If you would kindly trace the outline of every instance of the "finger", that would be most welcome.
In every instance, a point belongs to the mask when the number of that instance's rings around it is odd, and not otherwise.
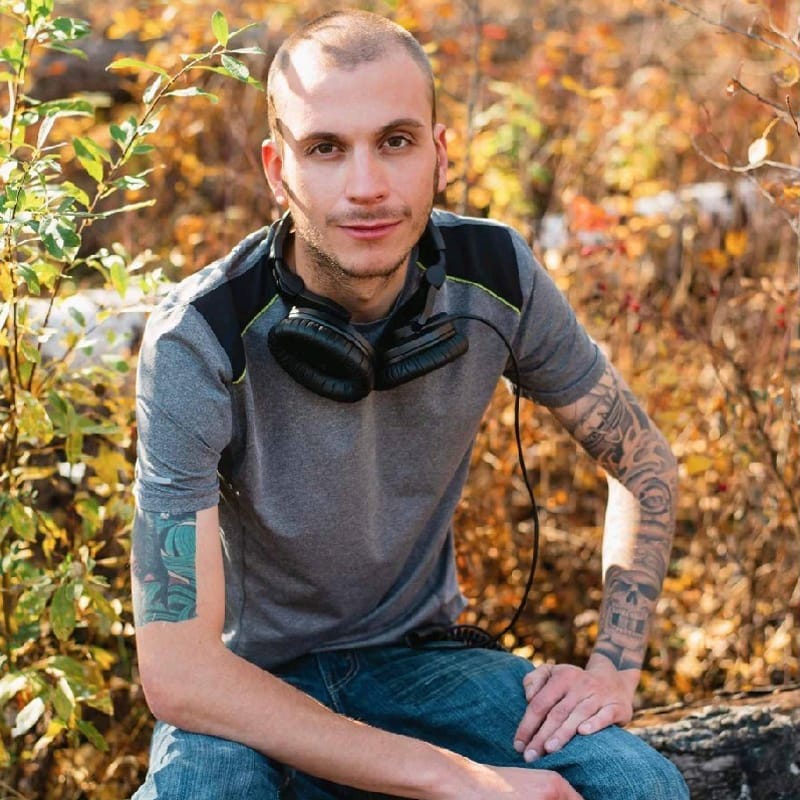
[[[514,747],[519,752],[524,752],[534,735],[539,729],[542,723],[552,711],[553,707],[563,699],[567,692],[567,688],[553,680],[530,700],[514,736]]]
[[[578,725],[577,732],[582,735],[589,735],[617,723],[625,724],[628,720],[625,719],[625,715],[622,708],[617,704],[609,704],[603,706],[597,710],[595,714],[589,717]]]
[[[578,725],[590,716],[594,714],[597,709],[597,702],[589,698],[579,700],[575,695],[567,695],[552,708],[531,740],[524,753],[526,760],[534,760],[542,755],[560,750],[575,734]]]
[[[570,702],[571,698],[567,697],[562,703],[564,709],[560,711],[559,707],[555,707],[532,741],[530,745],[540,753],[549,753],[559,752],[576,734],[580,726],[589,719],[594,718],[601,706],[601,700],[596,695],[589,695],[575,705]],[[562,719],[563,713],[572,706],[566,717]]]
[[[524,675],[523,686],[525,691],[526,699],[529,700],[539,691],[543,688],[553,675],[554,671],[552,665],[545,664]]]

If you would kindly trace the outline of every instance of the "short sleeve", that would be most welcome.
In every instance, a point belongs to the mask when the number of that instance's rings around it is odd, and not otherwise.
[[[518,361],[522,394],[547,407],[563,406],[575,401],[587,393],[596,383],[606,368],[605,356],[577,319],[573,310],[548,273],[533,255],[525,240],[516,231],[512,233],[524,295],[524,300],[514,350]],[[505,375],[513,381],[515,377],[513,368],[510,364]]]
[[[222,348],[202,316],[189,304],[156,309],[148,322],[140,352],[137,371],[136,412],[138,434],[135,495],[137,503],[143,510],[175,513],[195,511],[216,505],[219,500],[218,466],[221,454],[231,438],[230,364]]]

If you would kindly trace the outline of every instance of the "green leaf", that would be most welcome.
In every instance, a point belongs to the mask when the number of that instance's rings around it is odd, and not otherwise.
[[[168,79],[169,75],[167,71],[161,67],[138,59],[128,57],[124,57],[113,62],[106,67],[107,70],[132,69],[144,70],[158,73]]]
[[[77,98],[70,99],[63,99],[45,102],[36,107],[40,114],[44,114],[48,116],[64,117],[71,116],[85,116],[94,117],[94,106],[85,99]]]
[[[80,204],[86,208],[88,208],[90,204],[90,200],[88,194],[82,189],[70,181],[65,181],[60,184],[61,191],[69,197],[73,198]]]
[[[50,254],[59,259],[64,259],[73,253],[80,245],[81,240],[74,227],[73,221],[69,218],[64,216],[54,216],[43,219],[39,229],[39,234],[45,247]]]
[[[63,53],[70,56],[74,56],[88,61],[88,56],[85,51],[78,48],[72,47],[65,43],[57,41],[53,41],[43,45],[48,49]]]
[[[34,295],[39,295],[41,291],[38,275],[36,273],[31,267],[26,264],[19,264],[17,267],[19,273],[22,277],[30,293]],[[58,254],[54,253],[57,257],[61,257]]]
[[[84,19],[65,17],[59,17],[52,20],[50,26],[54,34],[54,38],[66,41],[76,40],[86,36],[90,33],[91,29],[90,23]]]
[[[216,10],[212,16],[212,30],[219,44],[223,46],[223,47],[227,45],[230,36],[228,23],[222,11]]]
[[[84,734],[91,744],[101,751],[106,752],[109,748],[109,747],[102,735],[93,724],[85,720],[80,719],[75,721],[78,729]]]
[[[167,93],[166,96],[176,96],[180,97],[197,96],[202,96],[208,98],[213,103],[218,103],[218,97],[211,93],[196,87],[187,88],[175,90]],[[220,71],[227,75],[228,73],[220,69]]]
[[[73,714],[75,707],[75,698],[71,688],[64,676],[61,676],[53,693],[53,705],[58,716],[65,722],[69,722]]]
[[[124,151],[137,136],[138,128],[138,123],[133,116],[118,125],[113,123],[110,127],[110,133],[112,137]]]
[[[11,500],[4,515],[6,523],[11,524],[11,531],[19,537],[27,542],[32,542],[36,537],[36,520],[33,515],[33,510],[30,506],[26,506],[18,500]]]
[[[80,428],[76,427],[67,436],[65,444],[65,453],[67,461],[71,464],[75,464],[80,462],[82,458],[83,452],[84,435]]]
[[[73,138],[73,144],[77,158],[88,174],[98,183],[103,180],[104,172],[102,164],[85,146],[79,137]]]
[[[95,160],[104,162],[111,164],[112,160],[111,156],[107,149],[97,143],[92,139],[88,137],[75,137],[73,144],[78,142],[83,152],[91,155]]]
[[[53,632],[60,641],[66,641],[70,636],[76,625],[76,618],[74,596],[74,586],[73,582],[67,582],[58,588],[54,594],[50,607],[50,619]]]
[[[242,82],[247,82],[250,77],[249,68],[241,61],[228,55],[224,54],[221,57],[221,63],[224,70],[232,77]]]
[[[122,258],[117,256],[109,259],[110,263],[109,274],[110,282],[121,298],[124,299],[128,286],[129,278],[125,263]]]
[[[40,697],[36,697],[27,704],[17,715],[15,724],[11,732],[12,737],[17,737],[22,735],[31,729],[39,720],[45,710],[45,705],[43,701]]]

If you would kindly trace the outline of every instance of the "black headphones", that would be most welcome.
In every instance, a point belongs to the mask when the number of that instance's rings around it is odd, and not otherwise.
[[[350,313],[338,303],[309,291],[300,277],[288,269],[283,260],[283,247],[291,228],[292,221],[288,212],[279,222],[272,241],[270,255],[279,292],[291,307],[289,314],[269,330],[268,346],[275,359],[292,378],[318,395],[341,402],[357,402],[374,390],[392,389],[452,362],[468,350],[468,339],[455,329],[451,315],[441,313],[431,316],[436,293],[445,280],[445,244],[440,232],[430,220],[423,236],[436,250],[438,261],[424,271],[422,281],[416,292],[393,313],[382,336],[375,347],[350,324]]]

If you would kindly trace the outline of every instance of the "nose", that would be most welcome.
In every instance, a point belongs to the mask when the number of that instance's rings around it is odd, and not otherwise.
[[[381,162],[380,156],[371,148],[356,148],[352,152],[348,169],[346,192],[348,200],[353,203],[362,204],[369,204],[384,201],[389,194],[388,177],[385,167]]]

